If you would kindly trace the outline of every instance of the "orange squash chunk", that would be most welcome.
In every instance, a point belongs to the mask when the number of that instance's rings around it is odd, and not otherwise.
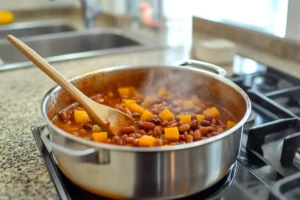
[[[191,124],[191,116],[189,115],[181,115],[180,117],[180,121],[181,121],[186,124]]]
[[[226,124],[227,129],[229,129],[236,125],[236,123],[232,121],[228,120],[230,121],[227,121],[227,126]]]
[[[141,121],[147,121],[152,115],[153,117],[153,113],[147,110],[144,110],[140,118]]]
[[[208,109],[203,112],[204,115],[207,116],[213,116],[211,117],[216,118],[220,116],[220,113],[216,107],[212,107]]]
[[[204,118],[204,115],[197,114],[196,117],[197,120],[200,124],[203,119],[204,121],[205,116]]]
[[[169,109],[165,108],[159,115],[159,117],[163,120],[168,120],[169,121],[174,119],[174,115]]]
[[[144,147],[153,147],[155,145],[156,141],[156,139],[154,137],[146,135],[145,135],[141,137],[139,141],[139,146]]]
[[[107,140],[107,132],[100,132],[96,133],[92,133],[92,137],[93,141],[100,142],[106,142]]]
[[[158,92],[159,95],[162,96],[167,96],[168,93],[166,87],[161,87]]]
[[[121,97],[124,96],[134,96],[136,93],[136,89],[133,87],[120,87],[122,88],[118,88],[118,92]]]
[[[122,102],[127,106],[125,107],[129,107],[132,103],[136,103],[136,100],[128,99],[122,99]]]
[[[179,131],[177,127],[168,127],[170,128],[166,128],[164,129],[165,135],[165,139],[173,141],[178,141],[179,139]]]
[[[129,108],[131,112],[139,113],[142,114],[145,109],[138,105],[139,104],[133,103],[131,104],[130,104]]]
[[[80,124],[82,124],[80,123],[85,124],[91,121],[91,120],[88,115],[86,111],[82,110],[80,110],[74,109],[74,118],[76,123]]]

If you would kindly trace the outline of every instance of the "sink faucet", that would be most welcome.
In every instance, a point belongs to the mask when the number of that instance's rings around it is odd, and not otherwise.
[[[84,20],[84,21],[86,28],[93,28],[95,25],[95,18],[99,15],[100,11],[100,3],[95,3],[95,0],[80,0],[82,9],[82,13]],[[96,0],[98,1],[100,0]]]

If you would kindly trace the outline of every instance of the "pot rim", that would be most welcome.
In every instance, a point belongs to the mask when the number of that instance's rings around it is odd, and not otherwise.
[[[124,70],[131,70],[145,68],[163,68],[179,69],[184,71],[188,71],[206,75],[216,79],[229,86],[236,90],[243,98],[246,105],[246,111],[243,117],[235,126],[228,130],[218,135],[198,141],[181,145],[161,147],[141,147],[121,146],[102,143],[98,143],[75,136],[61,129],[54,125],[47,115],[46,108],[47,102],[51,95],[61,89],[61,87],[57,85],[51,88],[45,95],[42,101],[41,107],[42,115],[44,119],[48,124],[54,130],[61,135],[70,139],[94,148],[99,149],[104,149],[120,151],[139,152],[160,152],[178,150],[187,149],[208,144],[221,139],[228,136],[236,131],[241,128],[249,117],[251,112],[251,103],[250,99],[246,93],[237,85],[231,81],[223,77],[208,71],[203,70],[198,68],[187,66],[156,65],[123,65],[121,66],[117,66],[104,68],[90,72],[85,73],[68,79],[68,81],[72,82],[83,78],[91,74]]]

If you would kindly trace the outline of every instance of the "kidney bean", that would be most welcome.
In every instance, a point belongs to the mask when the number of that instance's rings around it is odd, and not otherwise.
[[[208,128],[206,127],[200,127],[199,131],[203,134],[209,133],[208,132]]]
[[[180,135],[179,138],[180,141],[185,141],[186,139],[185,135]]]
[[[59,118],[63,121],[66,121],[68,116],[67,115],[66,111],[60,111],[58,114]]]
[[[224,129],[220,127],[217,129],[217,133],[221,133],[225,130]]]
[[[142,135],[138,133],[134,136],[137,138],[137,139],[142,137]],[[147,133],[142,134],[145,135]]]
[[[161,123],[162,126],[165,127],[168,125],[168,121],[167,120],[163,120]]]
[[[123,144],[123,140],[119,139],[116,141],[117,146],[118,145],[122,145]]]
[[[190,126],[191,129],[195,129],[198,128],[198,121],[197,120],[193,120]]]
[[[179,128],[179,131],[182,132],[184,132],[190,130],[190,125],[186,124],[183,124],[185,125],[181,125]]]
[[[191,114],[191,119],[194,120],[196,119],[196,115],[195,114]]]
[[[78,132],[80,135],[85,135],[87,133],[85,129],[79,129]]]
[[[175,114],[178,114],[183,110],[179,107],[174,108],[173,110]]]
[[[169,144],[169,141],[165,139],[162,140],[164,145]]]
[[[178,115],[176,115],[175,118],[176,121],[180,121],[180,116]]]
[[[154,123],[152,124],[158,125],[162,122],[161,121],[158,117],[153,117],[151,118],[150,118],[149,122]]]
[[[214,136],[218,135],[220,133],[214,132],[212,132],[211,135]]]
[[[155,133],[153,133],[154,137],[159,137],[161,135],[161,131],[159,127],[155,127],[153,132]]]
[[[172,142],[170,143],[168,144],[172,146],[176,145],[176,142]]]
[[[146,131],[142,129],[138,130],[138,133],[141,135],[145,135],[146,133]]]
[[[135,133],[132,133],[127,136],[129,137],[135,137]]]
[[[150,130],[151,131],[148,131],[147,135],[151,136],[155,133],[154,132]]]
[[[179,144],[185,144],[185,142],[184,141],[180,141]]]
[[[213,118],[212,121],[212,125],[216,125],[216,119]]]
[[[135,139],[133,142],[134,147],[135,146],[139,146],[139,139]]]
[[[146,129],[151,129],[155,128],[155,124],[154,124],[150,122],[146,122],[143,124],[143,128]]]
[[[211,134],[207,133],[209,134],[206,134],[207,139],[208,138],[211,137]]]
[[[118,139],[119,141],[119,136],[114,136],[113,135],[112,140],[116,142]]]
[[[193,142],[193,137],[190,135],[189,134],[186,140],[187,143],[189,143]]]
[[[199,130],[196,130],[194,133],[193,137],[194,141],[197,141],[201,139],[201,134]]]
[[[113,143],[112,142],[112,141],[109,137],[107,140],[108,145],[109,144]]]
[[[188,136],[188,132],[186,131],[182,134],[186,137]]]
[[[127,134],[124,134],[121,136],[121,140],[125,141],[128,136]]]
[[[215,129],[211,126],[208,126],[207,128],[208,132],[213,132],[214,130]]]
[[[138,121],[138,123],[137,123],[140,128],[142,128],[144,123],[142,122],[144,121]]]
[[[133,143],[134,139],[133,137],[128,137],[125,139],[126,143]]]
[[[175,123],[173,123],[168,126],[170,127],[175,127],[179,124]]]
[[[209,115],[207,115],[206,117],[205,115],[205,120],[212,122],[213,117]]]
[[[154,109],[151,109],[151,112],[154,114],[158,114],[159,112],[160,111],[156,108],[152,108]]]
[[[83,127],[85,130],[92,130],[93,126],[92,124],[84,124]]]
[[[69,110],[65,113],[67,113],[67,115],[73,115],[73,111],[71,110]]]
[[[210,126],[211,124],[211,122],[206,120],[202,120],[201,123],[202,126]]]
[[[178,124],[178,126],[184,125],[185,124],[181,121],[179,121]]]
[[[163,146],[163,141],[160,139],[156,139],[156,146]]]
[[[142,115],[139,113],[132,113],[131,117],[132,116],[134,118],[138,118]]]
[[[198,107],[195,109],[195,113],[197,114],[201,114],[203,111],[203,109]]]
[[[124,134],[129,134],[135,132],[135,128],[132,126],[128,126],[126,127],[122,127],[120,130],[121,133]]]
[[[189,135],[193,136],[194,135],[194,131],[190,130],[189,133]]]

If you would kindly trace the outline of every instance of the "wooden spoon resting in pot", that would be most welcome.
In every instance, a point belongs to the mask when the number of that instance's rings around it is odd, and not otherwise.
[[[119,135],[121,128],[125,126],[130,126],[134,125],[134,120],[130,117],[124,113],[118,110],[95,102],[86,96],[68,81],[54,68],[45,60],[32,49],[28,46],[18,39],[11,35],[8,35],[7,38],[10,43],[11,43],[24,55],[38,67],[53,80],[71,95],[85,110],[88,114],[91,119],[99,125],[102,130],[107,132],[110,137],[114,135]],[[110,126],[105,125],[109,122]]]

